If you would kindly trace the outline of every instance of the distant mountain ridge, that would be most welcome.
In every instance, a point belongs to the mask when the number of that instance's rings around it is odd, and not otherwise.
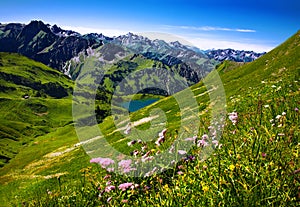
[[[251,62],[255,60],[265,54],[267,53],[265,52],[261,53],[257,53],[252,51],[236,50],[232,49],[218,49],[216,50],[208,50],[204,52],[209,58],[219,61],[229,60],[237,62]]]
[[[225,50],[214,50],[202,52],[197,48],[186,46],[177,41],[169,43],[162,40],[151,40],[146,37],[130,33],[111,38],[101,34],[93,33],[82,35],[75,31],[65,30],[55,25],[52,26],[41,21],[32,21],[27,25],[18,23],[0,24],[0,52],[14,52],[19,53],[70,75],[67,66],[69,61],[83,54],[89,57],[88,50],[99,48],[104,44],[110,43],[120,45],[127,48],[132,52],[143,55],[147,58],[160,61],[171,66],[180,62],[187,62],[190,67],[194,68],[204,74],[212,70],[219,61],[230,60],[241,62],[248,62],[253,60],[260,56],[255,53],[250,53],[246,51],[236,51],[231,49]]]

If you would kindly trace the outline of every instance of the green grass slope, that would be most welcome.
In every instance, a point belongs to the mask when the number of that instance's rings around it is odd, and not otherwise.
[[[2,166],[12,158],[23,148],[28,144],[33,141],[35,137],[48,133],[59,127],[63,126],[72,122],[71,109],[71,98],[73,82],[63,74],[42,64],[17,54],[4,53],[0,53],[0,108],[1,112],[0,117],[0,165]]]
[[[0,65],[1,69],[0,74],[0,83],[1,89],[0,93],[1,97],[16,98],[16,97],[20,98],[26,95],[37,97],[46,97],[61,98],[69,96],[71,94],[73,85],[72,81],[70,80],[64,75],[56,70],[50,68],[41,63],[32,60],[18,54],[6,53],[0,53]]]
[[[41,148],[33,143],[24,149],[7,165],[0,171],[1,195],[2,203],[7,205],[44,206],[189,206],[298,206],[300,201],[300,184],[299,180],[300,164],[299,156],[300,148],[299,140],[300,76],[300,31],[284,43],[252,63],[237,67],[226,62],[218,68],[225,90],[227,102],[227,112],[237,111],[238,115],[238,121],[236,125],[226,118],[222,135],[219,141],[223,146],[216,149],[208,159],[204,160],[199,156],[206,148],[196,146],[189,151],[187,158],[181,161],[171,169],[163,173],[140,179],[126,176],[121,176],[107,172],[97,165],[89,163],[89,158],[84,152],[82,147],[74,146],[77,141],[73,126],[63,127],[56,131],[36,138],[36,142],[41,143]],[[152,118],[137,125],[140,130],[145,129],[145,133],[154,133],[160,129],[162,121],[167,120],[167,126],[166,142],[161,148],[156,148],[152,140],[146,144],[155,151],[162,150],[175,139],[181,121],[180,110],[191,110],[187,104],[179,108],[174,97],[168,97],[125,117],[119,117],[115,127],[112,117],[107,117],[99,126],[108,142],[117,149],[127,154],[134,149],[140,149],[139,145],[132,147],[126,146],[129,139],[124,137],[120,131],[127,121],[136,122],[146,118]],[[198,115],[200,119],[198,137],[208,133],[213,124],[210,119],[210,113],[214,103],[211,103],[207,84],[216,77],[212,72],[207,78],[190,88],[199,106],[199,111]],[[117,187],[124,182],[131,182],[139,185],[134,188],[123,191]],[[92,139],[98,135],[89,127],[85,127],[83,133]],[[165,112],[165,119],[158,118],[153,110],[158,107]],[[196,129],[187,124],[184,129],[191,134]],[[182,91],[174,96],[184,98],[187,91]],[[106,190],[108,185],[114,185],[116,189]],[[91,141],[102,140],[103,136]],[[149,128],[150,122],[155,127]],[[157,111],[158,116],[162,111]]]

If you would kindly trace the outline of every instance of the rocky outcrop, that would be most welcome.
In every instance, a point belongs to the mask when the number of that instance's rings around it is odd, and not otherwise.
[[[90,36],[83,36],[76,32],[64,30],[55,25],[52,27],[43,23],[42,21],[32,21],[27,25],[11,23],[12,24],[0,24],[0,52],[16,52],[43,63],[51,67],[62,71],[65,62],[69,60],[80,53],[90,47],[98,47],[102,45],[102,41],[98,38],[94,38]]]

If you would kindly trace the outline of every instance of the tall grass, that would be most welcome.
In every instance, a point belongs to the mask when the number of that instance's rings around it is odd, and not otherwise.
[[[195,146],[187,155],[186,159],[184,159],[171,169],[145,178],[135,178],[109,173],[96,164],[91,164],[80,170],[80,176],[72,179],[66,175],[48,180],[32,186],[33,190],[28,190],[22,196],[23,204],[30,206],[142,206],[295,206],[299,205],[299,190],[300,186],[298,171],[300,167],[299,153],[300,149],[299,138],[299,95],[299,83],[295,81],[278,81],[274,82],[266,82],[256,88],[250,88],[242,95],[231,96],[227,111],[237,111],[239,120],[235,126],[228,118],[220,142],[222,147],[216,149],[213,155],[204,161],[199,158],[199,154],[204,148]],[[133,183],[133,186],[124,191],[117,187],[123,183]],[[208,116],[203,116],[201,123],[209,123]],[[116,187],[108,191],[108,186]],[[209,125],[204,126],[207,130]]]

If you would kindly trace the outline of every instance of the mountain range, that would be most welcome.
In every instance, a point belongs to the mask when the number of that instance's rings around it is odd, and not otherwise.
[[[183,45],[178,42],[167,43],[160,40],[150,40],[144,37],[130,33],[122,36],[111,38],[98,34],[81,35],[76,32],[63,30],[56,26],[47,25],[39,21],[33,21],[29,25],[17,24],[0,25],[0,49],[6,52],[0,52],[0,201],[2,206],[118,206],[122,203],[126,206],[157,206],[161,205],[172,206],[180,204],[184,206],[210,205],[231,206],[299,206],[299,149],[300,37],[300,30],[278,47],[249,63],[231,61],[230,58],[222,62],[209,58],[208,53]],[[213,149],[212,155],[206,160],[201,155],[207,148],[203,144],[199,146],[194,145],[190,151],[178,151],[175,156],[184,156],[174,167],[157,165],[154,169],[168,167],[166,171],[142,178],[114,174],[91,162],[90,158],[98,151],[103,152],[108,149],[107,145],[96,145],[105,140],[108,145],[129,156],[133,152],[139,151],[138,158],[148,155],[158,156],[168,149],[176,139],[186,143],[212,136],[216,128],[222,128],[221,136],[216,145],[210,145]],[[128,115],[109,116],[112,108],[121,112],[126,110],[118,106],[111,105],[113,92],[122,78],[135,71],[144,71],[149,68],[161,68],[176,73],[175,81],[181,77],[185,77],[190,86],[185,90],[172,94],[165,94],[159,91],[144,91],[136,95],[135,99],[142,99],[144,96],[161,100]],[[72,115],[72,102],[86,107],[94,89],[89,82],[102,73],[104,74],[102,85],[97,90],[94,111],[99,123],[91,122],[85,113],[75,119]],[[128,142],[135,138],[134,132],[125,136],[124,131],[129,122],[142,133],[136,133],[143,142],[128,146]],[[211,79],[215,77],[216,71],[219,76],[226,94],[216,94],[214,101],[214,90],[223,88],[219,85],[208,87]],[[224,50],[226,54],[244,57],[251,56],[249,52]],[[181,117],[183,113],[191,111],[198,117],[201,123],[192,122],[190,117]],[[74,126],[82,124],[82,134],[87,136],[87,140],[78,140],[78,130]],[[166,129],[164,136],[165,142],[158,146],[156,140],[162,129]],[[227,99],[225,111],[215,108],[217,101]],[[124,183],[134,183],[134,187],[125,191],[117,188]],[[187,99],[189,90],[198,107],[192,108]],[[223,117],[220,124],[211,119],[212,114]],[[230,112],[236,113],[236,123],[227,117]],[[118,101],[128,101],[126,94],[121,94]],[[93,132],[93,126],[101,130],[103,136]],[[92,62],[93,70],[85,72],[84,69]],[[147,140],[143,138],[152,133],[156,138]],[[78,85],[74,80],[88,80]],[[178,136],[181,129],[187,136]],[[128,88],[134,88],[136,84],[129,84]],[[224,57],[221,50],[215,53]],[[107,190],[109,186],[116,186],[115,189]],[[147,145],[146,152],[142,148],[143,144]],[[159,72],[158,77],[165,79]],[[120,163],[116,163],[116,168],[120,167]],[[176,103],[183,103],[182,108]],[[81,89],[75,92],[76,86]],[[143,83],[142,78],[137,84]]]
[[[43,63],[51,67],[64,72],[74,78],[76,78],[68,69],[68,62],[81,54],[88,55],[87,49],[96,49],[100,47],[104,44],[110,43],[125,47],[133,53],[142,54],[149,59],[159,60],[165,64],[172,65],[182,62],[188,63],[192,68],[205,74],[213,69],[215,65],[218,61],[229,60],[233,60],[239,62],[250,62],[264,54],[246,51],[236,51],[231,49],[225,50],[218,50],[202,51],[197,48],[193,48],[183,45],[179,41],[168,43],[162,40],[151,40],[146,37],[130,33],[116,37],[108,37],[101,34],[93,33],[82,35],[77,32],[62,29],[56,25],[51,26],[40,21],[32,21],[27,25],[18,23],[0,24],[0,51],[5,52],[16,52]]]
[[[257,53],[252,51],[236,50],[232,49],[219,49],[215,50],[206,50],[205,53],[209,58],[212,58],[218,61],[230,60],[236,62],[251,62],[255,60],[265,54],[266,54],[265,52],[261,53]]]
[[[0,73],[0,84],[2,97],[29,98],[33,101],[32,97],[39,98],[54,98],[58,99],[70,97],[73,91],[73,82],[68,77],[74,80],[78,77],[87,60],[93,58],[96,64],[101,60],[107,67],[101,67],[103,76],[96,94],[97,108],[96,112],[97,120],[100,122],[110,114],[110,104],[114,91],[122,79],[134,71],[141,71],[145,68],[162,68],[179,75],[172,78],[177,82],[182,76],[190,86],[197,83],[211,71],[221,60],[220,55],[227,60],[235,57],[235,61],[240,62],[251,61],[257,58],[259,54],[245,51],[225,50],[216,50],[204,51],[184,45],[177,41],[168,43],[162,40],[151,40],[146,37],[130,33],[116,37],[107,37],[102,34],[93,33],[82,35],[77,32],[62,29],[56,25],[45,24],[41,21],[32,21],[28,25],[16,23],[0,24],[0,51],[7,52],[13,52],[21,54],[55,69],[57,71],[18,55],[9,55],[1,52],[0,61],[2,69]],[[34,129],[26,125],[18,125],[18,130],[14,127],[3,130],[3,136],[18,140]],[[30,105],[38,114],[49,107],[39,101]],[[164,91],[148,89],[141,92],[145,94],[149,94],[161,96],[171,95]],[[167,82],[170,78],[163,76],[159,70],[154,70],[159,81]],[[94,70],[80,74],[92,79],[97,77]],[[88,83],[81,92],[81,96],[90,97]],[[2,158],[6,164],[14,153],[9,152]],[[80,120],[85,124],[89,123],[89,116]],[[128,85],[125,90],[131,90],[136,86]],[[49,124],[47,120],[43,119],[43,126]],[[3,126],[14,125],[6,121]],[[63,75],[56,71],[64,72]],[[174,90],[172,94],[179,91]],[[118,107],[117,110],[124,110]],[[15,150],[19,148],[14,146]],[[4,132],[8,130],[10,133]]]

